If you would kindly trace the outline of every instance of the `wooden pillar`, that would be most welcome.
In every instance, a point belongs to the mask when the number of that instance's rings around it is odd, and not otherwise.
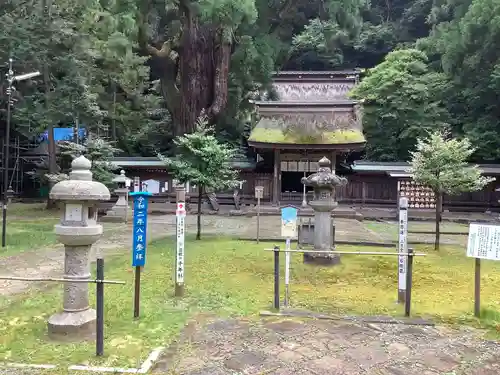
[[[280,188],[281,175],[280,170],[280,166],[281,162],[280,157],[280,150],[278,149],[274,149],[274,164],[273,185],[273,189],[272,204],[276,206],[278,206],[279,205],[281,189]]]
[[[333,151],[332,150],[330,158],[331,162],[331,169],[333,173],[335,173],[336,167],[336,153],[337,152]]]
[[[362,207],[364,207],[366,203],[366,183],[363,179],[362,186]]]

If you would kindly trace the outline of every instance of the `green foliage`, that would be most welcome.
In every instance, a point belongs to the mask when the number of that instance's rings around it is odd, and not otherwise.
[[[202,116],[197,123],[196,132],[177,137],[174,141],[176,148],[176,156],[169,158],[162,155],[158,155],[176,179],[181,183],[185,183],[189,182],[196,185],[201,189],[218,190],[225,190],[236,186],[238,182],[238,172],[232,168],[229,163],[236,155],[236,150],[230,146],[218,141],[208,123],[206,118]]]
[[[498,77],[500,62],[500,25],[498,15],[500,11],[500,0],[449,0],[436,4],[432,11],[433,29],[430,36],[418,42],[418,47],[425,51],[433,60],[433,66],[447,75],[448,84],[445,90],[445,103],[452,114],[452,133],[468,137],[476,150],[472,157],[476,160],[498,160],[500,156],[500,129],[498,119],[500,112],[497,98],[500,88]]]
[[[354,98],[363,100],[364,112],[363,121],[364,129],[367,140],[367,157],[376,160],[391,161],[408,160],[418,138],[423,137],[428,131],[442,128],[447,118],[447,112],[442,108],[439,98],[439,88],[443,85],[444,75],[429,71],[426,54],[413,48],[389,53],[383,62],[369,71],[367,77],[349,94]]]
[[[255,1],[251,0],[234,1],[232,0],[199,0],[193,3],[193,6],[199,9],[203,20],[217,25],[221,25],[232,28],[236,28],[243,22],[254,23],[257,17],[257,11],[255,5]]]
[[[248,130],[255,121],[255,107],[250,101],[269,88],[273,71],[279,70],[322,70],[352,68],[373,68],[352,96],[365,100],[364,125],[367,141],[367,158],[382,160],[407,160],[419,137],[448,123],[454,136],[467,137],[476,150],[470,157],[474,160],[500,160],[500,135],[498,95],[500,91],[500,0],[371,0],[300,0],[282,1],[252,0],[198,0],[175,2],[168,0],[10,0],[0,4],[0,62],[14,57],[16,74],[41,70],[42,77],[16,85],[13,127],[15,133],[29,136],[56,126],[80,122],[93,134],[109,136],[127,155],[171,155],[173,151],[172,133],[179,120],[175,115],[183,80],[179,63],[186,24],[186,8],[202,27],[208,26],[217,32],[212,59],[223,43],[231,44],[231,57],[228,68],[223,70],[228,82],[227,102],[213,121],[216,139],[235,147],[244,146]],[[0,90],[0,126],[5,123],[5,90]],[[153,46],[160,54],[151,54],[148,46]]]
[[[63,141],[58,144],[60,149],[61,163],[65,169],[69,171],[72,160],[79,156],[83,155],[92,162],[91,171],[93,175],[93,180],[98,181],[108,186],[113,186],[112,179],[117,176],[112,172],[116,169],[110,161],[120,150],[116,148],[109,142],[104,139],[90,137],[81,144],[68,141]],[[64,180],[69,178],[68,173],[61,173],[54,175],[50,174],[45,176],[50,180],[54,182]]]
[[[431,188],[437,194],[455,194],[480,190],[486,185],[496,179],[481,176],[481,172],[477,166],[469,166],[467,161],[475,150],[471,145],[470,141],[466,138],[460,140],[449,137],[449,133],[441,131],[436,131],[428,135],[428,138],[418,140],[417,150],[412,153],[411,168],[415,181]]]
[[[29,1],[11,0],[11,7],[0,5],[0,21],[3,27],[0,37],[0,58],[5,60],[12,54],[17,74],[37,69],[43,73],[39,79],[20,84],[17,92],[18,100],[13,115],[15,131],[28,124],[34,134],[45,131],[51,126],[71,124],[77,121],[84,124],[89,131],[98,134],[106,133],[114,139],[126,139],[132,133],[153,127],[155,121],[149,115],[160,107],[159,97],[149,89],[149,67],[144,63],[147,59],[137,54],[137,26],[134,20],[135,9],[133,1],[121,0],[106,2],[95,0],[65,0],[53,1],[33,0]],[[131,142],[131,149],[138,148]]]

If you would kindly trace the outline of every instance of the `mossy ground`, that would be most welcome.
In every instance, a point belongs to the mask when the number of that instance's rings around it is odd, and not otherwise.
[[[373,221],[363,221],[363,225],[367,228],[378,233],[384,233],[391,234],[394,239],[396,240],[398,236],[398,223],[394,221],[390,223],[386,223]],[[468,224],[457,223],[451,222],[442,222],[440,226],[440,232],[459,233],[468,233],[469,228]],[[431,221],[427,222],[421,221],[409,221],[408,226],[408,231],[418,231],[425,232],[434,233],[435,229],[435,223]]]
[[[186,296],[180,300],[173,297],[173,280],[174,242],[170,240],[156,241],[149,246],[147,262],[142,278],[141,301],[141,319],[132,319],[133,285],[133,274],[128,250],[106,263],[106,278],[127,281],[126,286],[106,286],[105,295],[106,310],[105,357],[98,360],[94,355],[94,343],[62,344],[51,342],[46,338],[46,319],[61,308],[62,286],[57,286],[42,292],[34,292],[13,298],[0,299],[1,320],[0,325],[0,361],[38,363],[77,364],[96,364],[108,366],[137,367],[153,348],[170,344],[189,318],[200,312],[206,312],[220,316],[242,316],[257,317],[260,310],[270,309],[272,301],[273,273],[272,253],[264,251],[265,245],[222,238],[208,237],[201,241],[186,237]],[[397,294],[397,257],[343,256],[341,265],[329,268],[304,265],[299,253],[292,256],[291,285],[291,307],[338,314],[384,314],[402,316],[402,306],[395,303]],[[473,260],[465,256],[465,248],[443,247],[438,254],[428,247],[416,247],[417,252],[425,252],[428,256],[416,258],[414,268],[413,314],[451,323],[479,323],[473,317]],[[497,292],[500,285],[500,263],[483,261],[482,274],[482,301],[486,318],[483,323],[494,330],[499,325]],[[364,250],[359,247],[339,246],[339,250]]]

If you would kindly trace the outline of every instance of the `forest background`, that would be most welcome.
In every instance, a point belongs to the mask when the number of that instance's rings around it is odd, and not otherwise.
[[[42,74],[37,78],[16,84],[12,122],[13,135],[29,140],[48,130],[50,142],[51,128],[81,124],[89,131],[110,140],[125,155],[150,156],[171,154],[174,136],[193,132],[197,116],[204,112],[220,140],[246,150],[246,139],[257,117],[252,101],[269,89],[273,72],[281,70],[333,70],[359,68],[366,69],[361,84],[350,94],[357,99],[364,99],[364,129],[367,140],[366,159],[382,161],[408,161],[418,139],[433,130],[447,127],[455,138],[468,137],[476,151],[470,161],[495,162],[500,161],[500,0],[178,0],[5,0],[0,6],[0,62],[6,62],[1,73],[7,73],[8,58],[13,58],[15,74],[39,70]],[[4,135],[7,103],[6,82],[3,78],[0,89],[0,134]],[[51,155],[48,172],[57,173],[57,159]],[[55,150],[49,146],[49,153],[54,156]]]

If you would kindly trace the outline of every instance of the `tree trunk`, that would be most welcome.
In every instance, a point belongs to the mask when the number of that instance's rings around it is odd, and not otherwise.
[[[158,72],[160,76],[162,95],[172,116],[174,125],[173,136],[180,136],[195,131],[196,121],[202,113],[206,114],[211,122],[215,121],[220,112],[224,110],[227,104],[229,67],[231,55],[232,35],[228,30],[209,24],[202,24],[192,9],[192,4],[185,0],[179,0],[179,8],[182,14],[182,31],[177,45],[166,41],[161,47],[150,45],[147,40],[147,16],[150,9],[150,2],[143,0],[141,4],[141,10],[138,18],[139,28],[139,43],[145,51],[152,56],[152,69]]]
[[[435,244],[434,246],[436,251],[438,251],[440,246],[440,224],[442,219],[443,197],[442,193],[438,192],[436,193],[435,194],[436,198],[436,202],[435,223]]]
[[[198,192],[197,212],[197,231],[196,240],[200,240],[201,238],[201,219],[202,211],[201,213],[202,202],[203,188],[202,186],[198,186],[199,191]]]
[[[214,90],[213,81],[215,72],[214,67],[214,29],[210,26],[200,25],[196,17],[190,16],[191,20],[186,23],[183,30],[182,43],[182,50],[180,56],[180,78],[181,82],[180,93],[180,108],[179,121],[176,133],[176,136],[194,132],[196,121],[203,112],[207,112],[212,103]]]

